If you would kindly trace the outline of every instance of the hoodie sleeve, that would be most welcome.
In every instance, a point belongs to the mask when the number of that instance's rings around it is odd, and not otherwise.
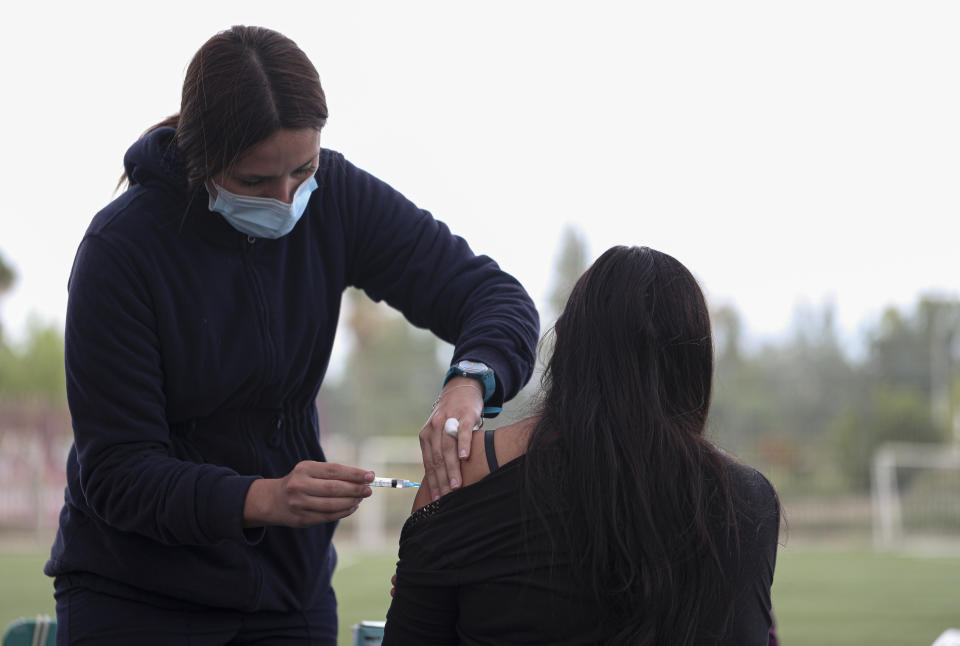
[[[119,530],[138,533],[165,544],[211,544],[227,538],[243,540],[242,511],[247,490],[255,477],[239,475],[231,469],[182,461],[171,456],[170,434],[165,414],[164,375],[154,314],[145,281],[130,256],[97,234],[88,234],[78,249],[70,279],[65,332],[65,361],[67,394],[71,412],[81,488],[89,509],[107,524]]]
[[[532,375],[539,330],[539,318],[531,298],[516,279],[505,272],[489,257],[475,254],[464,239],[453,234],[447,226],[419,208],[390,186],[340,158],[339,163],[344,175],[338,183],[347,240],[347,275],[350,283],[365,290],[373,300],[383,300],[403,313],[413,325],[429,329],[439,337],[455,346],[453,361],[468,359],[484,362],[495,370],[498,390],[487,403],[494,407],[513,397]]]

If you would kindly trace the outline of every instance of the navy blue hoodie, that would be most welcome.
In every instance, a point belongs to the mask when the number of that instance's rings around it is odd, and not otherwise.
[[[409,321],[456,345],[453,359],[471,358],[494,368],[498,383],[492,406],[512,397],[531,376],[539,322],[533,303],[520,284],[488,257],[475,255],[464,240],[384,183],[329,150],[322,150],[316,190],[294,231],[277,240],[248,238],[209,210],[206,190],[189,191],[170,129],[162,127],[136,142],[125,155],[125,167],[132,186],[94,217],[78,249],[71,274],[65,331],[67,391],[75,439],[67,460],[67,485],[59,530],[44,572],[68,582],[154,603],[183,602],[249,611],[305,609],[324,604],[335,559],[330,542],[335,523],[304,529],[277,527],[243,529],[242,510],[247,489],[256,477],[283,477],[302,459],[323,460],[315,401],[328,364],[345,287],[354,286],[400,310]]]

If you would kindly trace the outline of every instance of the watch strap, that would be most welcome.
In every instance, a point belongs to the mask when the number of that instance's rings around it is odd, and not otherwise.
[[[495,376],[492,369],[489,369],[489,373],[486,377],[482,375],[464,371],[455,364],[449,368],[442,383],[442,388],[452,377],[462,376],[468,378],[473,379],[481,384],[483,402],[485,402],[490,399],[496,389]]]
[[[494,371],[487,366],[489,372],[485,375],[467,372],[462,369],[456,364],[450,367],[443,380],[441,388],[452,378],[456,376],[461,376],[476,380],[481,383],[483,401],[486,402],[493,396],[496,391],[496,379]],[[484,406],[481,413],[485,417],[492,417],[497,415],[502,412],[502,407],[498,406]]]

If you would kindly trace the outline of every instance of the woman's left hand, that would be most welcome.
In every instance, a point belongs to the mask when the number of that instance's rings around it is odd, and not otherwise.
[[[480,425],[483,404],[481,384],[476,380],[464,377],[456,377],[449,380],[443,389],[431,414],[419,435],[425,472],[425,482],[434,501],[462,484],[460,461],[469,458],[472,430]],[[444,431],[447,420],[457,420],[458,427],[456,439]]]

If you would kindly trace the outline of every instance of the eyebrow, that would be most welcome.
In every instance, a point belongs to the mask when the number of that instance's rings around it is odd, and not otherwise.
[[[246,180],[254,179],[255,180],[268,180],[278,176],[267,176],[251,173],[242,173],[234,171],[233,175],[238,178],[242,178]],[[313,164],[319,155],[319,150],[317,154],[308,160],[294,169],[294,172],[305,168]]]

